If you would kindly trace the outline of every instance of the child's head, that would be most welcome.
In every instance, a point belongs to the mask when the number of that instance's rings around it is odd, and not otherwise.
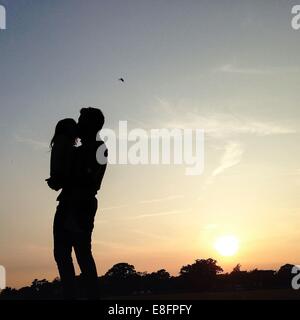
[[[57,124],[55,130],[55,132],[50,144],[51,148],[55,143],[55,139],[56,140],[58,136],[63,136],[69,139],[70,143],[75,146],[78,136],[78,128],[77,124],[75,120],[70,118],[65,118],[67,119],[60,120]]]

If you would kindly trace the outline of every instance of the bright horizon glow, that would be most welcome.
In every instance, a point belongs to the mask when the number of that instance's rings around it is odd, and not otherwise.
[[[236,236],[231,235],[228,235],[224,236],[218,237],[214,245],[215,248],[218,252],[220,254],[223,256],[227,257],[235,255],[238,252],[239,248],[239,242]]]

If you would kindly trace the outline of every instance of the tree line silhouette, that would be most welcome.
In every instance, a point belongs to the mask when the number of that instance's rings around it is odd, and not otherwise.
[[[192,292],[246,290],[291,288],[291,282],[293,275],[291,271],[294,265],[290,264],[286,264],[280,267],[278,271],[272,270],[260,270],[256,269],[249,271],[242,271],[240,263],[229,273],[222,273],[223,269],[218,265],[216,260],[211,258],[207,259],[197,259],[194,263],[182,266],[178,276],[172,276],[164,269],[159,270],[151,273],[143,272],[137,272],[134,266],[127,263],[117,263],[102,276],[98,278],[99,286],[99,291],[102,297],[110,297],[136,295],[182,293]],[[19,300],[62,299],[62,293],[60,280],[56,277],[51,283],[45,279],[41,280],[35,279],[30,286],[24,287],[18,290],[8,287],[1,291],[0,296],[0,300]],[[81,276],[77,276],[76,280],[78,291],[78,297],[85,298],[83,280]]]

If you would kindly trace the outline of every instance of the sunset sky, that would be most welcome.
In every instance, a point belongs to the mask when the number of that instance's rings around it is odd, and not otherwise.
[[[52,252],[52,223],[56,206],[56,193],[48,188],[44,180],[49,176],[49,142],[57,121],[65,117],[78,118],[82,106],[100,106],[106,117],[105,127],[116,129],[120,120],[127,120],[130,128],[201,128],[205,130],[205,170],[201,176],[185,176],[185,165],[109,165],[98,200],[99,207],[95,222],[93,249],[99,273],[104,274],[114,263],[127,262],[134,265],[138,271],[154,271],[164,268],[174,275],[178,274],[180,267],[197,259],[213,257],[228,272],[239,262],[243,269],[260,268],[277,269],[285,263],[300,263],[300,149],[299,145],[300,103],[300,32],[291,28],[291,9],[296,1],[171,0],[140,1],[136,0],[63,0],[0,0],[7,10],[7,30],[0,31],[0,176],[0,265],[6,266],[8,286],[17,287],[28,285],[35,278],[52,280],[58,275]],[[231,257],[224,257],[215,248],[216,239],[231,234],[239,241],[239,251]],[[118,81],[122,76],[126,83]]]

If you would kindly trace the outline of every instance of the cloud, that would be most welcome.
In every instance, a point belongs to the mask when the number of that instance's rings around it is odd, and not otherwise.
[[[265,74],[266,71],[259,69],[244,68],[240,68],[230,64],[225,64],[213,70],[215,72],[227,73],[231,73],[248,74],[246,75],[253,74]]]
[[[170,211],[165,211],[154,213],[146,214],[142,214],[135,216],[133,216],[129,217],[123,219],[125,220],[137,220],[146,218],[157,217],[169,215],[179,214],[185,212],[186,210],[185,211],[181,210],[172,210]]]
[[[140,235],[155,239],[162,240],[167,240],[171,238],[165,236],[165,235],[156,234],[143,231],[139,230],[132,230],[132,232],[133,232]]]
[[[244,150],[241,144],[237,142],[229,141],[225,146],[225,150],[223,155],[221,158],[219,166],[213,171],[212,176],[214,177],[220,174],[227,169],[232,167],[240,163],[244,152]]]
[[[144,129],[149,131],[154,128],[167,128],[172,129],[176,128],[181,129],[203,129],[206,137],[225,140],[232,139],[233,136],[249,135],[264,136],[292,134],[297,133],[297,129],[296,129],[290,125],[279,123],[275,121],[256,119],[258,118],[247,116],[243,116],[239,113],[227,112],[215,112],[207,111],[212,109],[211,107],[207,108],[204,106],[190,105],[183,101],[176,102],[174,103],[167,99],[158,97],[155,98],[156,103],[148,106],[148,109],[151,109],[151,114],[159,114],[160,116],[154,118],[150,116],[142,122],[135,120],[131,120],[135,123],[139,125]],[[205,109],[206,111],[200,111]]]
[[[171,195],[162,198],[158,198],[143,200],[138,202],[137,204],[149,204],[158,202],[169,201],[182,198],[185,196],[181,195]],[[121,205],[113,206],[101,208],[101,211],[111,211],[126,208],[130,207],[129,206],[129,204],[125,204]]]
[[[218,166],[214,169],[212,173],[206,180],[202,187],[202,192],[203,192],[215,181],[216,177],[224,172],[224,171],[237,165],[242,161],[242,157],[244,152],[244,149],[241,143],[233,141],[228,141],[225,145],[223,154],[220,160],[220,162]],[[202,197],[199,197],[198,200],[201,200]]]
[[[197,113],[187,113],[182,117],[177,117],[174,115],[173,119],[181,119],[180,121],[176,120],[168,120],[164,125],[165,127],[174,128],[180,128],[185,129],[189,128],[193,129],[197,128],[204,129],[205,135],[218,139],[222,138],[227,139],[232,136],[237,135],[251,135],[264,136],[288,134],[296,133],[296,130],[273,122],[265,122],[254,119],[247,118],[231,114],[213,113],[204,115],[200,115]]]
[[[155,127],[163,128],[196,129],[203,129],[206,138],[206,142],[215,143],[224,145],[224,153],[221,158],[219,166],[214,170],[212,175],[207,180],[204,184],[203,189],[213,182],[216,177],[224,171],[240,163],[244,152],[244,148],[240,141],[251,136],[264,137],[269,136],[295,134],[299,131],[290,125],[279,123],[275,121],[256,119],[255,117],[245,116],[231,112],[214,112],[206,111],[200,112],[204,109],[194,105],[187,105],[184,101],[172,104],[169,100],[156,97],[157,104],[152,108],[160,113],[160,119],[156,121],[154,119],[152,125],[148,124],[148,128]]]
[[[22,143],[29,145],[35,149],[47,149],[49,148],[49,144],[45,142],[39,141],[29,138],[25,138],[18,135],[15,135],[14,137],[17,142]]]
[[[128,207],[128,205],[119,205],[117,206],[105,207],[100,210],[104,211],[110,211],[123,208]]]
[[[290,134],[298,132],[295,128],[277,123],[273,121],[264,121],[251,117],[246,117],[239,114],[235,114],[231,112],[224,113],[220,112],[201,112],[197,106],[189,106],[184,102],[172,103],[166,99],[156,97],[157,104],[151,108],[155,110],[160,114],[159,120],[153,119],[153,123],[143,126],[146,128],[150,129],[154,127],[161,128],[204,129],[205,135],[214,138],[227,140],[235,135],[249,135],[264,136]]]
[[[297,73],[300,71],[298,67],[293,68],[289,67],[283,67],[263,68],[245,68],[236,66],[232,64],[225,64],[223,65],[218,67],[214,69],[213,68],[213,72],[222,73],[226,73],[252,75],[264,75],[280,73]]]
[[[172,195],[162,198],[160,198],[145,200],[138,202],[141,204],[147,204],[159,202],[168,201],[182,198],[185,196],[181,195]]]
[[[94,240],[93,243],[95,245],[99,245],[111,248],[112,249],[121,249],[123,250],[128,248],[128,246],[126,244],[118,242],[106,241]]]

